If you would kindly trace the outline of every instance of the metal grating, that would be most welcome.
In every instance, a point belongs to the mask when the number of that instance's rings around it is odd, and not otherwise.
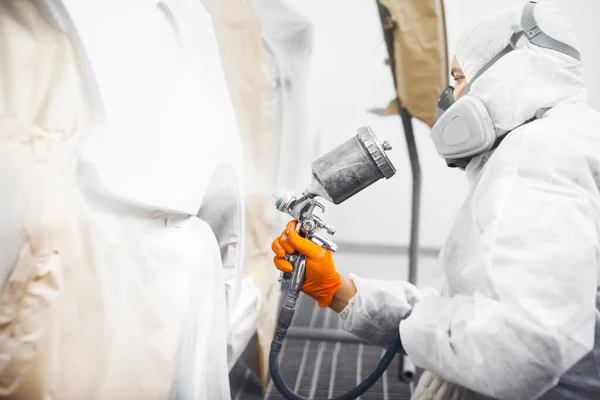
[[[287,384],[298,394],[309,399],[321,400],[340,395],[352,388],[374,369],[385,351],[378,347],[364,344],[333,342],[322,342],[310,340],[287,339],[281,352],[280,365],[282,375]],[[236,365],[230,374],[232,400],[285,400],[270,382],[266,393],[262,394],[260,385],[244,366]],[[410,400],[410,390],[409,385],[399,381],[397,377],[400,357],[396,357],[392,364],[380,380],[366,393],[359,398],[363,400]],[[332,310],[319,308],[315,301],[306,297],[302,294],[298,301],[293,326],[341,328],[342,320]]]

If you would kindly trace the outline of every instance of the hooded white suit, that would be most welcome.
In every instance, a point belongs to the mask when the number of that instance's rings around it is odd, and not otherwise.
[[[441,253],[440,263],[448,281],[442,295],[427,295],[404,283],[392,289],[355,277],[358,292],[342,315],[348,331],[385,345],[394,334],[401,316],[414,304],[412,314],[399,325],[404,350],[415,364],[429,371],[427,381],[416,391],[422,399],[433,374],[443,381],[461,386],[454,394],[438,398],[472,399],[487,396],[500,399],[549,399],[600,398],[600,329],[597,296],[600,262],[600,114],[587,106],[581,63],[573,58],[552,50],[538,47],[522,38],[516,50],[501,58],[474,82],[469,94],[482,100],[490,112],[498,131],[512,130],[495,151],[474,158],[466,168],[470,189]],[[480,21],[463,35],[455,53],[468,81],[490,60],[506,46],[515,26],[519,25],[522,9],[522,5],[504,9]],[[554,9],[544,3],[536,6],[535,17],[541,29],[548,35],[575,48],[577,44],[568,22]],[[525,124],[539,109],[550,108],[542,118]]]

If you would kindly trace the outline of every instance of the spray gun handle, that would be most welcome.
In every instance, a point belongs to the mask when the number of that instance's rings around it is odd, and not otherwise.
[[[295,254],[290,254],[286,255],[286,260],[291,263],[293,268],[291,272],[284,273],[281,275],[280,280],[283,280],[286,289],[292,289],[298,292],[300,291],[305,278],[305,267],[306,257],[302,254],[298,252],[293,253]],[[297,224],[296,230],[301,237],[306,237],[306,233],[301,229],[301,224]]]
[[[286,256],[286,260],[291,263],[293,268],[291,272],[283,273],[281,279],[283,279],[286,289],[293,289],[299,292],[304,282],[305,276],[305,269],[306,257],[302,254],[297,252],[294,254]]]

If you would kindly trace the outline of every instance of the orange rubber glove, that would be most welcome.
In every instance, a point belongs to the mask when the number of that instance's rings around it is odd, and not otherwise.
[[[281,272],[291,272],[293,268],[290,262],[285,259],[286,254],[293,254],[297,251],[306,256],[305,273],[305,280],[301,288],[302,291],[317,301],[320,307],[328,307],[332,300],[333,296],[338,289],[342,282],[342,276],[336,271],[331,251],[327,250],[307,239],[300,236],[296,231],[296,222],[295,220],[288,223],[286,228],[280,236],[273,241],[272,245],[272,249],[276,255],[274,258],[274,264]]]

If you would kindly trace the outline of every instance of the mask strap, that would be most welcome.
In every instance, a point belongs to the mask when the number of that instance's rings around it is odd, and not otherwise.
[[[524,7],[521,19],[521,26],[525,33],[529,41],[533,44],[543,48],[554,50],[574,58],[579,61],[581,60],[579,51],[574,48],[547,35],[540,29],[534,16],[534,9],[537,4],[535,1],[529,1]]]

